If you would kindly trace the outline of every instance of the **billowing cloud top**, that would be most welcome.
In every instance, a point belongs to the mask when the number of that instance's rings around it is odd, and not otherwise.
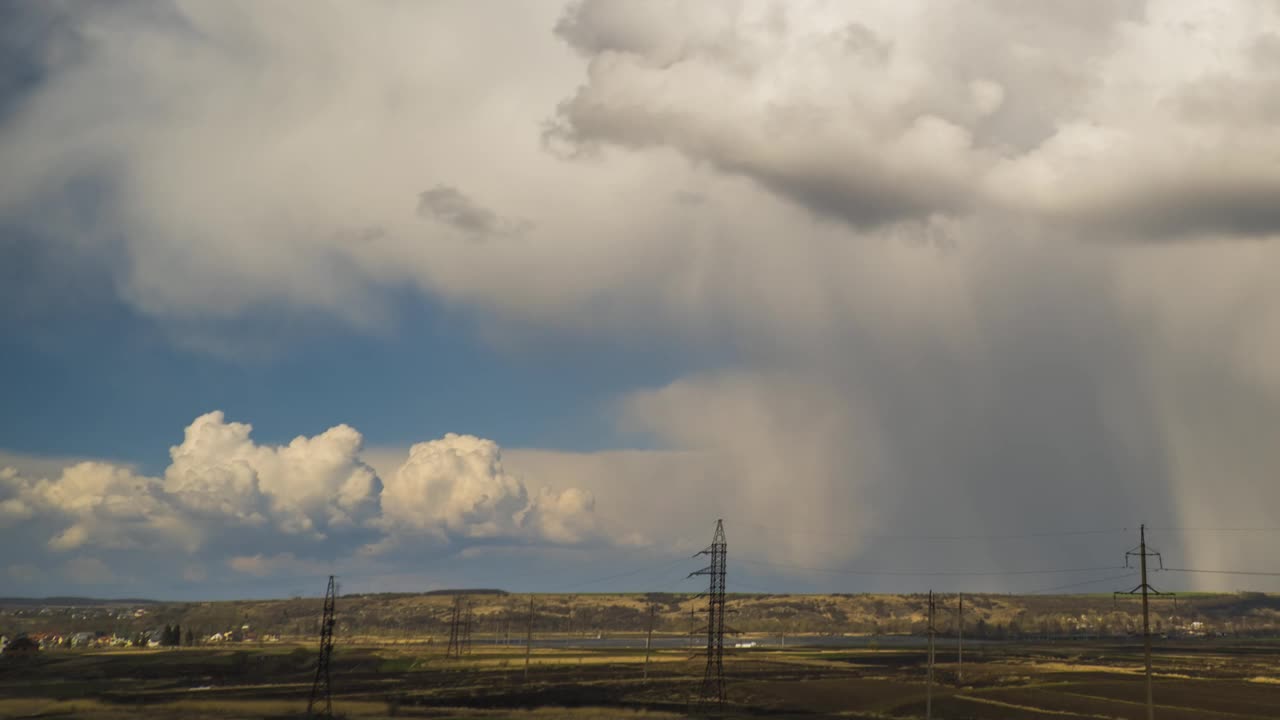
[[[662,21],[681,13],[677,5],[586,0],[565,15],[556,31],[589,59],[588,82],[561,107],[553,135],[571,142],[670,147],[689,157],[745,177],[822,214],[863,226],[970,213],[1018,213],[1061,227],[1073,236],[1139,240],[1221,235],[1266,236],[1280,231],[1273,108],[1259,98],[1274,95],[1275,12],[1262,4],[1220,14],[1209,4],[1178,2],[1036,3],[895,3],[891,6],[743,3],[704,5],[682,24]]]
[[[251,440],[249,424],[227,421],[220,410],[196,418],[186,429],[184,441],[171,449],[172,461],[161,478],[147,477],[128,467],[101,462],[80,462],[51,477],[26,476],[13,467],[0,468],[0,529],[7,538],[23,537],[29,542],[7,542],[0,563],[19,574],[28,573],[32,562],[50,571],[71,562],[96,561],[106,567],[123,551],[134,556],[121,573],[136,573],[148,565],[160,573],[172,570],[171,561],[185,568],[224,563],[237,572],[260,575],[270,570],[305,571],[357,556],[374,558],[386,548],[447,549],[453,541],[481,537],[496,543],[573,544],[595,537],[591,495],[576,489],[528,491],[523,481],[503,470],[498,445],[476,437],[454,435],[414,446],[407,460],[384,485],[374,470],[360,459],[362,435],[342,424],[313,437],[298,437],[285,446],[262,446]]]
[[[590,495],[576,488],[569,488],[557,493],[544,488],[531,498],[522,481],[504,469],[499,448],[494,442],[472,436],[447,434],[444,438],[411,446],[408,459],[387,483],[381,497],[383,515],[391,527],[417,532],[448,534],[453,533],[471,538],[527,536],[557,542],[571,543],[580,541],[591,534],[593,501]]]
[[[259,524],[271,517],[282,532],[309,533],[322,539],[329,528],[339,529],[366,525],[377,509],[376,501],[381,485],[373,470],[356,459],[362,443],[361,434],[346,425],[336,426],[313,438],[299,437],[284,447],[258,447],[250,438],[251,425],[225,421],[222,412],[213,412],[197,418],[186,430],[184,443],[171,449],[172,463],[165,472],[164,489],[192,511],[232,517],[239,522]]]

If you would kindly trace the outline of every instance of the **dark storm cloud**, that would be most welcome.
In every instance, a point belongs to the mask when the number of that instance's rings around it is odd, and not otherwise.
[[[590,61],[586,82],[560,105],[549,135],[578,147],[671,148],[699,164],[751,179],[773,192],[815,212],[862,229],[942,215],[1029,213],[1070,237],[1148,242],[1211,236],[1256,238],[1280,232],[1274,142],[1269,135],[1280,99],[1271,60],[1279,43],[1264,28],[1228,41],[1239,46],[1205,56],[1206,69],[1155,82],[1124,79],[1142,73],[1143,53],[1176,52],[1179,33],[1218,32],[1213,26],[1187,20],[1173,33],[1149,19],[1147,2],[1053,4],[991,2],[926,5],[914,26],[895,26],[892,19],[869,17],[833,27],[833,22],[813,23],[803,12],[704,10],[687,23],[672,26],[652,4],[584,1],[570,7],[556,33]],[[1140,81],[1143,95],[1122,89]],[[1223,67],[1207,73],[1218,57]]]
[[[1032,145],[1049,135],[1068,107],[1095,82],[1089,60],[1108,51],[1119,23],[1141,16],[1141,3],[1086,3],[1066,10],[1040,5],[981,3],[930,8],[918,29],[926,37],[893,37],[893,30],[853,20],[833,28],[811,24],[800,10],[789,14],[780,8],[759,17],[718,4],[679,26],[661,22],[661,11],[648,4],[585,1],[572,6],[557,26],[557,34],[591,61],[587,83],[561,105],[551,134],[575,145],[612,144],[634,149],[667,146],[728,173],[741,175],[817,213],[863,227],[968,211],[979,199],[979,179],[1003,147]],[[920,62],[930,65],[930,76],[919,74]]]
[[[1114,240],[1153,239],[1167,241],[1234,238],[1239,239],[1268,239],[1280,231],[1280,178],[1201,177],[1197,178],[1153,178],[1141,192],[1134,192],[1111,206],[1067,220],[1078,237]]]
[[[1062,250],[1035,248],[1003,259],[993,256],[952,308],[937,308],[940,327],[963,327],[970,310],[977,322],[958,336],[944,330],[931,332],[882,317],[883,309],[849,308],[843,321],[823,333],[822,352],[801,358],[784,349],[760,349],[754,364],[771,370],[693,378],[633,399],[631,414],[673,443],[719,449],[728,459],[715,468],[740,491],[726,503],[763,503],[772,509],[762,524],[817,533],[928,535],[931,528],[968,528],[980,535],[996,527],[1009,534],[1065,529],[1122,528],[1139,518],[1178,518],[1178,499],[1168,491],[1172,471],[1162,423],[1165,410],[1150,380],[1149,337],[1114,316],[1121,303],[1102,272]],[[744,540],[747,553],[772,553],[778,560],[817,564],[843,552],[856,552],[859,567],[1069,567],[1074,563],[1105,565],[1115,561],[1106,545],[986,542],[931,546],[848,539],[839,551],[817,547],[814,535]],[[909,302],[906,291],[889,291],[897,303]],[[987,586],[1033,588],[992,579]],[[919,584],[878,585],[899,590]],[[1046,265],[1057,265],[1057,273],[1040,272]]]
[[[891,127],[844,133],[843,121],[833,122],[831,108],[780,99],[776,111],[761,115],[737,104],[771,79],[766,74],[771,63],[787,66],[788,58],[769,56],[786,41],[782,25],[739,27],[724,6],[706,9],[679,30],[656,20],[645,4],[584,3],[575,5],[556,28],[561,37],[592,60],[589,82],[561,104],[548,135],[578,147],[604,143],[633,148],[671,146],[695,161],[707,163],[727,173],[744,175],[812,210],[862,226],[873,226],[939,211],[958,211],[967,204],[970,190],[963,181],[968,132],[937,117],[922,117]],[[857,22],[815,37],[814,44],[834,65],[848,65],[868,74],[878,71],[892,52],[892,42]],[[882,143],[901,150],[899,155],[880,152]],[[855,115],[862,109],[855,103],[844,110]],[[883,113],[884,108],[866,107],[869,114]],[[923,155],[933,155],[932,168]]]

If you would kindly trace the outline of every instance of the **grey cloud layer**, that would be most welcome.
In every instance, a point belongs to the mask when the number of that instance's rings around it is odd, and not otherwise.
[[[482,239],[493,236],[517,233],[527,229],[527,223],[509,220],[501,217],[492,210],[480,205],[456,188],[445,185],[438,185],[419,194],[418,213],[424,217],[433,218],[456,228],[473,238]]]
[[[1196,3],[1081,3],[1066,11],[1044,3],[901,3],[897,9],[740,3],[702,10],[688,23],[663,23],[675,10],[656,4],[585,1],[572,7],[557,31],[589,60],[588,81],[560,107],[554,136],[572,143],[606,143],[630,148],[669,147],[695,160],[743,176],[822,214],[865,227],[944,214],[1025,212],[1079,237],[1115,240],[1164,240],[1210,236],[1268,236],[1280,229],[1274,199],[1280,186],[1274,128],[1249,117],[1275,95],[1266,50],[1278,19],[1261,4],[1240,10],[1263,24],[1245,28]],[[1168,71],[1151,73],[1140,64],[1188,53]]]
[[[561,459],[587,480],[602,514],[629,516],[608,529],[639,544],[674,537],[697,541],[708,517],[837,532],[948,527],[1129,526],[1144,519],[1191,527],[1266,524],[1279,497],[1270,470],[1280,464],[1272,429],[1280,426],[1280,244],[1264,242],[1278,234],[1277,7],[1272,3],[1149,2],[745,3],[405,4],[193,4],[164,13],[90,5],[66,21],[83,31],[76,52],[51,59],[46,78],[0,132],[0,211],[6,220],[67,244],[67,253],[110,258],[121,298],[160,321],[238,321],[264,308],[323,314],[356,326],[375,324],[380,293],[409,284],[428,296],[492,313],[477,330],[516,353],[523,337],[568,331],[598,341],[663,345],[673,356],[714,343],[735,348],[735,362],[621,398],[618,419],[678,453],[537,459],[549,485],[563,483]],[[994,544],[923,557],[910,548],[733,534],[736,548],[781,560],[960,565],[1110,564],[1115,548],[1105,544],[1012,549]],[[477,519],[443,492],[410,518],[481,541],[516,525],[516,508],[564,508],[548,517],[579,518],[580,497],[514,491],[505,472],[480,461],[476,491],[501,493]],[[273,501],[259,492],[230,493],[226,513],[288,518],[301,531],[369,511],[357,491],[346,505]],[[1229,537],[1165,537],[1166,550],[1191,562],[1266,565],[1270,545],[1244,550]],[[449,465],[430,447],[412,452],[401,488],[425,487]],[[258,571],[306,554],[292,546],[233,553]],[[514,222],[528,218],[527,243],[458,242]],[[90,219],[68,211],[86,179],[110,189]],[[89,515],[82,533],[110,538],[118,520]],[[345,464],[323,474],[332,489],[365,476]],[[689,492],[692,510],[684,516],[650,500]],[[104,497],[124,492],[124,476],[95,470]],[[544,541],[578,531],[558,519],[535,525]],[[219,488],[245,485],[235,466],[218,470]]]

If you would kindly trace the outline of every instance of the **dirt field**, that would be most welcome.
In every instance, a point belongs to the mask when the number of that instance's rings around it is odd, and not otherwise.
[[[642,679],[644,650],[536,649],[525,681],[523,648],[479,647],[463,661],[445,660],[437,647],[403,645],[339,647],[332,670],[335,713],[352,718],[678,718],[708,714],[689,702],[702,677],[702,666],[681,649],[654,653],[646,680]],[[303,716],[314,670],[312,647],[279,645],[225,649],[193,649],[48,652],[32,660],[0,662],[0,718],[291,718]],[[934,718],[1098,720],[1144,718],[1140,648],[1133,644],[1083,643],[989,645],[966,654],[961,683],[952,648],[941,649],[933,698]],[[925,717],[924,651],[793,648],[735,650],[727,657],[728,717],[787,717],[906,718]],[[1203,642],[1158,646],[1155,697],[1160,720],[1256,720],[1280,718],[1280,657],[1275,646]]]

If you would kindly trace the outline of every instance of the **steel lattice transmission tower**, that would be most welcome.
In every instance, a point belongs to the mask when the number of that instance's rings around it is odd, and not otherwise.
[[[706,568],[693,572],[688,576],[709,575],[709,589],[707,593],[706,658],[706,664],[700,696],[703,703],[716,703],[721,711],[726,698],[726,690],[723,665],[726,599],[727,543],[722,520],[718,519],[711,545],[694,556],[708,555],[710,562]]]
[[[308,717],[332,717],[330,663],[334,641],[336,589],[335,576],[329,576],[323,610],[321,629],[320,650],[314,679],[307,710]]]

